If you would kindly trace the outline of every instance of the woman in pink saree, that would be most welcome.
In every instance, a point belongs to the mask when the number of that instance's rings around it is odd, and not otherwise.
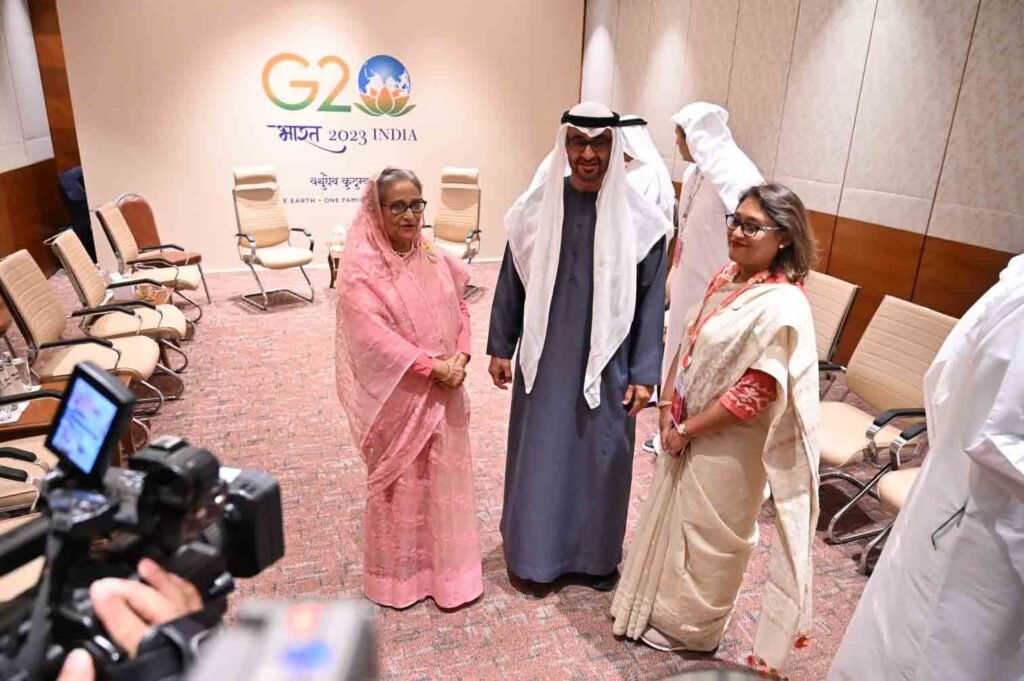
[[[340,263],[336,343],[336,385],[355,442],[368,468],[367,499],[364,517],[364,593],[372,602],[401,609],[430,596],[441,608],[454,608],[476,599],[482,592],[482,568],[468,430],[469,406],[462,384],[469,359],[469,317],[462,295],[468,280],[468,268],[455,258],[435,248],[420,234],[425,203],[419,179],[410,171],[388,168],[367,184]]]

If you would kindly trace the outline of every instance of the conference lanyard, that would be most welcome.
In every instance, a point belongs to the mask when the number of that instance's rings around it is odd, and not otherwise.
[[[702,320],[702,316],[707,303],[711,296],[727,283],[731,283],[731,280],[719,283],[720,279],[728,273],[723,272],[718,279],[707,291],[697,315],[687,328],[688,347],[681,363],[684,370],[689,368],[696,343],[700,333],[708,321],[731,304],[741,295],[753,286],[764,282],[770,275],[770,271],[766,270],[751,277],[745,284],[730,295]],[[734,273],[730,276],[735,277]]]

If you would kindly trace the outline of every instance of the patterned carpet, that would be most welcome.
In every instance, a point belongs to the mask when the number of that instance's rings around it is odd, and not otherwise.
[[[327,270],[313,270],[318,299],[311,305],[282,296],[270,313],[257,312],[240,302],[239,296],[255,287],[248,273],[209,275],[214,304],[207,306],[195,340],[188,345],[191,358],[185,400],[167,404],[153,422],[153,434],[175,433],[212,450],[224,463],[268,470],[280,481],[283,491],[287,550],[285,558],[263,574],[241,584],[236,600],[255,596],[276,598],[361,599],[361,515],[365,497],[365,469],[352,442],[335,394],[333,368],[334,292],[327,288]],[[663,653],[613,637],[608,612],[612,595],[569,585],[539,601],[518,593],[508,584],[498,525],[501,509],[509,393],[494,389],[486,373],[485,345],[488,314],[497,264],[476,264],[473,278],[487,289],[472,302],[474,356],[467,384],[473,407],[472,439],[483,550],[485,589],[482,599],[455,612],[442,612],[429,600],[400,611],[375,608],[383,676],[396,679],[462,678],[469,679],[659,679],[690,670],[737,668],[749,653],[760,607],[760,586],[765,578],[768,548],[774,537],[770,503],[760,517],[762,543],[754,552],[734,615],[716,658],[708,660]],[[787,672],[790,679],[823,679],[866,581],[855,569],[860,545],[828,546],[819,535],[814,547],[814,629],[811,647],[793,652]],[[627,547],[653,472],[653,457],[637,448]],[[823,518],[842,503],[848,490],[825,489],[822,496]],[[303,286],[298,273],[268,273],[268,286]],[[648,434],[656,417],[651,409],[640,416],[639,434]],[[73,297],[62,272],[52,279],[67,300]],[[869,523],[873,519],[852,513],[851,526]]]

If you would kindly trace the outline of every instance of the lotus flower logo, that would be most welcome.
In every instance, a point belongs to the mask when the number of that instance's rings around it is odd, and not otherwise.
[[[408,104],[411,91],[411,83],[408,72],[402,63],[389,55],[379,55],[371,58],[360,68],[358,75],[358,85],[362,103],[354,102],[355,106],[368,115],[375,116],[388,115],[394,117],[403,116],[417,106]]]

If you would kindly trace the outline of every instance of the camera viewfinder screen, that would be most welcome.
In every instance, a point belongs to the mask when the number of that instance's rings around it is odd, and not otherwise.
[[[117,414],[117,405],[87,381],[79,379],[73,382],[66,407],[52,439],[52,443],[55,449],[86,474],[91,473],[102,450],[104,442]]]

